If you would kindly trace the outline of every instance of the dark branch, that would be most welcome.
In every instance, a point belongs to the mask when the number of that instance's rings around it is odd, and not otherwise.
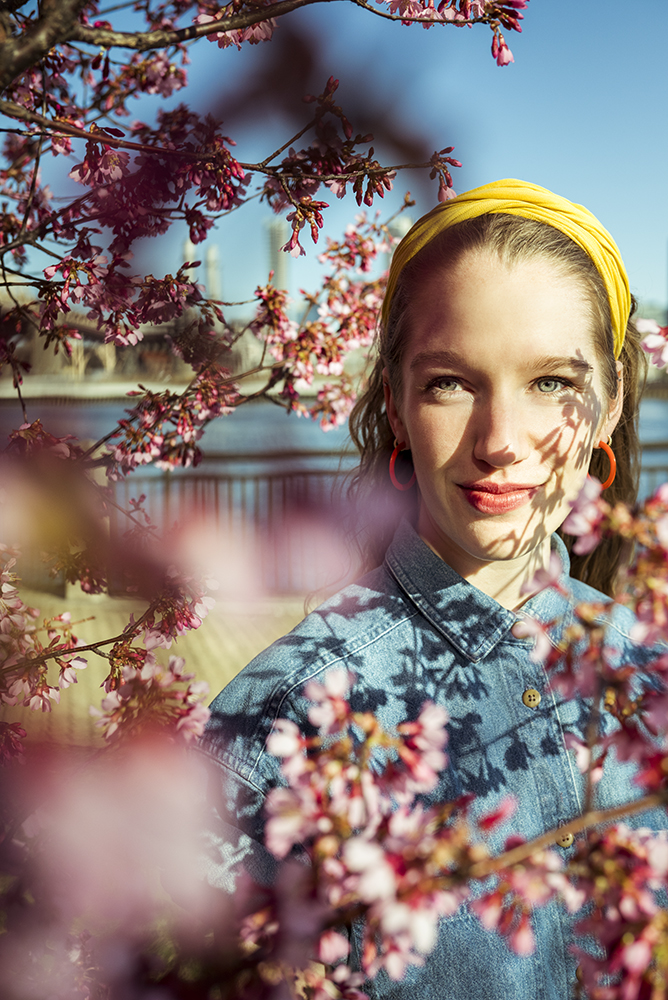
[[[279,2],[256,10],[229,16],[209,23],[194,25],[179,30],[158,30],[146,32],[126,32],[90,27],[78,24],[70,36],[71,40],[107,47],[121,47],[141,51],[170,47],[195,39],[219,32],[242,29],[314,3],[333,2],[335,0],[279,0]]]
[[[0,93],[8,86],[23,72],[39,62],[54,46],[66,41],[71,37],[81,10],[85,5],[86,0],[44,0],[42,7],[42,16],[20,37],[7,39],[0,47]]]
[[[649,794],[625,804],[601,810],[592,810],[559,827],[558,834],[563,835],[568,833],[577,834],[588,828],[611,822],[639,812],[643,812],[658,806],[665,806],[668,798],[668,792],[658,792]],[[540,836],[507,851],[496,857],[486,859],[473,865],[468,874],[473,878],[482,879],[504,868],[520,863],[539,851],[552,846],[555,842],[556,830],[551,830]]]

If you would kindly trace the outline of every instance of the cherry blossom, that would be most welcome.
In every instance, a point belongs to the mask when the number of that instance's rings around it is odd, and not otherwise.
[[[645,335],[641,343],[644,350],[649,356],[651,363],[659,369],[665,367],[668,363],[668,327],[661,327],[655,320],[637,319],[636,324],[638,332]]]
[[[170,656],[167,668],[160,665],[150,651],[136,648],[124,652],[125,663],[119,670],[115,686],[102,701],[101,708],[91,707],[91,713],[95,718],[95,725],[102,730],[107,741],[123,739],[157,729],[187,743],[200,736],[209,717],[209,711],[202,703],[208,693],[208,684],[194,681],[194,675],[183,671],[184,660],[179,657]],[[121,654],[117,651],[114,656],[119,660]],[[136,665],[129,662],[132,656]]]
[[[577,536],[577,540],[573,547],[576,554],[585,554],[593,550],[601,539],[601,527],[607,505],[601,499],[601,483],[593,477],[588,477],[573,504],[570,512],[563,525],[563,530],[568,534]]]
[[[512,626],[512,634],[518,638],[532,638],[534,642],[530,655],[532,662],[540,663],[546,661],[552,650],[552,643],[550,637],[550,625],[546,625],[529,615],[524,615]]]

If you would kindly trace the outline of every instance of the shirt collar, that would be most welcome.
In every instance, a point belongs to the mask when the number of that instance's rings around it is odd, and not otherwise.
[[[535,595],[516,613],[507,609],[464,579],[429,548],[405,518],[399,526],[385,556],[387,566],[404,592],[436,629],[441,632],[458,651],[474,663],[486,656],[519,618],[528,615],[546,623],[564,614],[570,607],[569,601],[551,588]],[[570,566],[567,550],[562,540],[554,534],[551,544],[563,561],[565,583]]]

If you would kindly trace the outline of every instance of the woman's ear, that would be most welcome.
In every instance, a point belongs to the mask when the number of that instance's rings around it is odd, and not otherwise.
[[[608,412],[603,422],[601,430],[600,439],[606,441],[612,434],[619,421],[622,414],[624,395],[623,372],[623,364],[617,360],[616,364],[618,381],[616,398],[610,401]]]
[[[383,369],[383,382],[386,411],[391,428],[398,443],[405,443],[406,447],[410,447],[410,443],[407,432],[401,419],[392,390],[390,386],[387,369]]]

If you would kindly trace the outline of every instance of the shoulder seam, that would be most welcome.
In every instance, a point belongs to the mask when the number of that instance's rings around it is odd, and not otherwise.
[[[265,795],[265,791],[248,777],[244,775],[235,767],[215,755],[204,745],[200,744],[196,749],[208,758],[214,764],[219,768],[225,771],[229,771],[246,784],[249,785],[263,796]]]
[[[420,614],[417,609],[399,621],[392,624],[383,631],[358,646],[350,647],[340,654],[314,668],[311,674],[307,676],[301,676],[299,680],[291,684],[285,691],[279,701],[272,718],[270,732],[279,717],[283,705],[295,690],[312,679],[318,674],[336,663],[346,659],[373,644],[383,637]],[[265,751],[266,743],[266,738],[249,773],[249,780],[251,779]]]

